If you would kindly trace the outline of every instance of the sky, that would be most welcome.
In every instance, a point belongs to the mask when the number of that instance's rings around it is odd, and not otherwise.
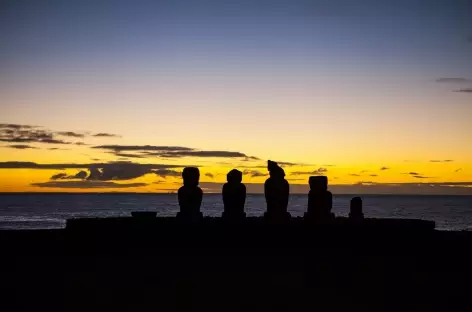
[[[306,193],[309,175],[327,175],[332,192],[358,194],[472,194],[472,4],[469,0],[325,1],[308,0],[236,1],[139,1],[78,1],[2,0],[0,6],[0,192],[174,192],[181,184],[181,172],[184,166],[199,166],[201,186],[205,192],[219,192],[229,170],[236,168],[244,172],[243,181],[251,192],[260,192],[267,175],[267,159],[278,161],[283,167],[292,192]]]

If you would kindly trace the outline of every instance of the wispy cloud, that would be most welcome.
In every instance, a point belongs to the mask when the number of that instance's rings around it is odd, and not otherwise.
[[[370,174],[370,177],[378,177],[378,175],[376,174]]]
[[[182,173],[181,172],[169,169],[157,169],[159,170],[155,170],[152,172],[159,176],[164,177],[164,178],[169,176],[176,177],[181,177]]]
[[[244,169],[243,174],[248,175],[250,175],[252,177],[263,177],[268,176],[268,173],[264,173],[260,171],[254,170],[245,170]]]
[[[416,172],[406,172],[408,173],[403,173],[401,174],[408,175],[422,175],[420,173]]]
[[[470,81],[469,79],[465,78],[438,78],[436,81],[436,82],[441,83],[466,83]]]
[[[291,172],[290,175],[322,175],[327,173],[329,169],[322,167],[319,168],[313,171],[299,171]]]
[[[107,181],[90,181],[84,180],[86,181],[51,181],[39,183],[33,183],[30,185],[43,188],[55,188],[78,189],[84,189],[105,188],[109,188],[113,189],[122,188],[141,187],[149,185],[146,183],[119,183]]]
[[[431,160],[428,162],[437,163],[447,163],[455,161],[453,160],[447,159],[445,160]]]
[[[253,156],[249,156],[241,152],[233,151],[221,151],[217,150],[213,151],[198,150],[194,148],[178,146],[165,146],[143,145],[98,145],[91,148],[98,149],[110,150],[118,156],[141,158],[153,157],[170,158],[181,158],[185,157],[206,158],[238,158],[245,161],[260,160],[259,158]],[[128,152],[134,152],[132,154]],[[129,153],[122,153],[127,152]]]
[[[78,138],[84,138],[86,134],[69,131],[66,131],[64,132],[56,132],[57,135],[62,136]]]
[[[468,93],[472,93],[472,88],[464,88],[456,90],[454,92]]]
[[[380,171],[388,170],[391,168],[387,167],[384,166],[380,168]]]
[[[158,151],[162,152],[175,151],[188,151],[195,150],[192,148],[177,146],[166,146],[144,145],[98,145],[91,148],[97,149],[101,149],[110,150],[118,152],[129,151]]]
[[[360,174],[352,173],[347,175],[355,177],[360,177],[361,175]]]
[[[454,171],[456,173],[461,171],[462,169],[463,168],[459,168]]]
[[[12,145],[2,146],[6,148],[21,149],[21,150],[24,149],[37,149],[36,147],[28,145],[22,144],[14,144]]]
[[[91,135],[94,137],[100,137],[113,138],[117,138],[121,137],[120,135],[108,133],[99,133]]]
[[[77,179],[82,180],[86,179],[88,175],[87,172],[82,170],[83,171],[80,171],[74,175],[68,175],[65,173],[59,173],[54,175],[49,179],[54,180],[68,180]]]
[[[420,179],[424,179],[433,178],[431,177],[420,175],[411,175],[415,178]]]
[[[215,176],[211,173],[205,173],[205,176],[210,178],[213,179],[214,177]]]
[[[54,169],[72,169],[107,168],[111,168],[123,166],[130,166],[139,168],[154,169],[179,168],[185,167],[189,165],[181,165],[177,164],[173,165],[167,164],[143,164],[125,161],[121,162],[94,163],[67,163],[45,164],[41,164],[33,162],[25,162],[9,161],[7,162],[0,162],[0,169],[45,169],[49,170]]]

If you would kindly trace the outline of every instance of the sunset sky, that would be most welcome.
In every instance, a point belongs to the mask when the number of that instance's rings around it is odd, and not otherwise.
[[[200,167],[202,188],[207,192],[219,192],[229,170],[239,168],[250,192],[260,192],[267,175],[267,159],[278,161],[284,167],[292,192],[306,192],[309,175],[328,175],[332,193],[472,194],[472,2],[468,0],[326,1],[307,0],[265,1],[138,1],[39,1],[11,0],[0,2],[0,192],[108,192],[171,192],[181,185],[181,172],[184,166],[194,165]]]

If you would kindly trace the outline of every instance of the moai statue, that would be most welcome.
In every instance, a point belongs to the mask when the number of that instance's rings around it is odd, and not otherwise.
[[[355,197],[351,199],[350,204],[350,209],[349,218],[353,220],[362,220],[364,217],[362,204],[362,199],[359,197]]]
[[[326,176],[311,176],[309,179],[310,190],[308,196],[308,209],[305,215],[308,219],[310,219],[322,222],[330,220],[335,216],[331,213],[332,205],[332,193],[328,189],[328,180]]]
[[[227,175],[227,183],[223,184],[222,192],[224,207],[224,211],[222,217],[228,220],[240,220],[246,216],[244,210],[246,195],[246,188],[242,181],[242,172],[236,169],[232,169]]]
[[[269,160],[268,163],[269,178],[265,182],[264,186],[264,190],[267,206],[267,210],[265,214],[266,218],[277,221],[278,220],[282,221],[290,219],[290,215],[287,210],[289,197],[289,185],[288,181],[284,178],[285,176],[284,170],[275,162]]]
[[[200,187],[198,186],[200,174],[198,168],[194,167],[185,167],[182,173],[183,183],[184,184],[178,191],[178,196],[180,211],[177,215],[177,218],[192,221],[200,220],[202,218],[202,214],[200,211],[200,205],[201,207],[203,193]]]

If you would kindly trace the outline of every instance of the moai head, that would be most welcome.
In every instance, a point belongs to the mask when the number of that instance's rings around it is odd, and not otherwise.
[[[242,182],[242,172],[236,169],[234,169],[229,172],[228,171],[227,178],[227,182],[231,184],[237,184]]]
[[[326,176],[311,176],[309,179],[310,190],[314,191],[318,191],[322,190],[326,191],[328,188],[328,180]]]
[[[195,167],[185,167],[182,173],[183,183],[186,186],[198,186],[199,182],[200,172],[199,174],[199,169]]]

